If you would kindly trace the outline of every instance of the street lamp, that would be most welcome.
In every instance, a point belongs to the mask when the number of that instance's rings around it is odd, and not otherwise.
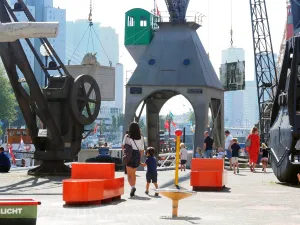
[[[51,52],[49,48],[46,44],[42,44],[44,45],[41,45],[40,50],[41,55],[45,57],[45,67],[47,70],[48,66],[48,58],[51,54]],[[45,88],[47,85],[47,77],[45,72],[44,71],[45,78],[44,83],[45,81]]]

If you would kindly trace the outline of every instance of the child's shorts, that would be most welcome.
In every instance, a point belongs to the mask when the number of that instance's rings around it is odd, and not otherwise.
[[[232,162],[233,164],[238,163],[238,157],[232,157]]]
[[[157,183],[157,173],[154,173],[148,172],[147,171],[146,176],[147,183],[151,183],[152,180],[152,183]]]
[[[185,165],[187,161],[188,160],[181,160],[181,165]]]

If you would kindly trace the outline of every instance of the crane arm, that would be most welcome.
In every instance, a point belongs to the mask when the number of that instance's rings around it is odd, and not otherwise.
[[[59,25],[57,22],[13,22],[9,23],[0,23],[0,42],[13,42],[19,39],[32,38],[53,38],[57,36],[58,35],[58,31]]]

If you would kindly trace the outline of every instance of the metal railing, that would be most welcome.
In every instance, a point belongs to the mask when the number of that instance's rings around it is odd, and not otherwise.
[[[207,17],[205,15],[199,12],[192,11],[188,11],[186,15],[186,22],[194,22],[200,25],[204,24],[203,23],[203,17]],[[161,10],[160,15],[156,15],[155,20],[154,18],[154,23],[165,22],[170,22],[170,16],[168,11],[162,11]]]

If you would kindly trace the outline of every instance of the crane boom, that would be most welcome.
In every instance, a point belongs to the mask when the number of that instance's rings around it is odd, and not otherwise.
[[[257,88],[258,97],[259,115],[259,127],[260,131],[261,141],[268,143],[270,126],[272,105],[275,97],[276,88],[278,85],[278,80],[276,74],[276,68],[270,31],[268,17],[265,0],[250,0],[251,17],[252,23],[253,41],[254,55],[255,69]]]

